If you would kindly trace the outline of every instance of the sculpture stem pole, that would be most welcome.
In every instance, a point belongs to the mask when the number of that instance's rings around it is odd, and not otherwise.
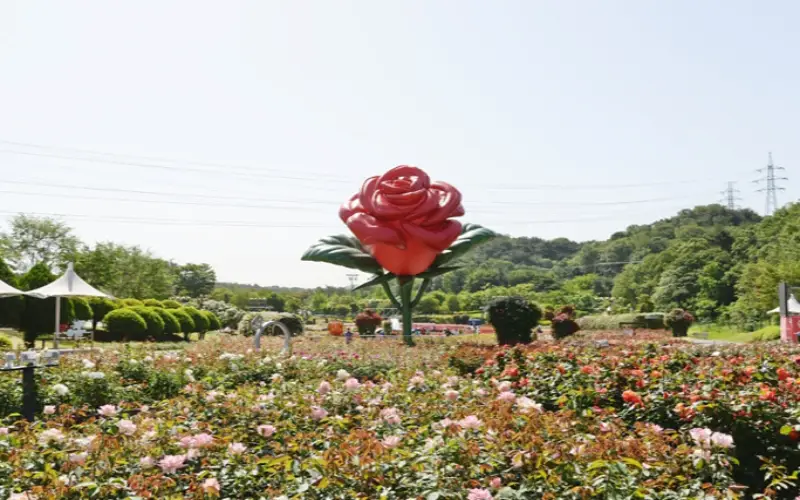
[[[400,277],[398,280],[400,284],[400,299],[402,314],[403,336],[404,342],[409,346],[414,346],[414,343],[412,335],[412,294],[414,281],[414,277]]]

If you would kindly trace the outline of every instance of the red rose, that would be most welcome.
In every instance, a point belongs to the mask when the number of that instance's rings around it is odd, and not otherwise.
[[[623,401],[630,404],[637,404],[642,405],[642,399],[640,395],[633,391],[627,390],[623,392],[622,397]]]
[[[409,276],[422,273],[432,264],[437,255],[448,248],[461,232],[461,223],[448,219],[464,215],[460,192],[452,186],[443,182],[432,182],[426,173],[415,167],[403,165],[394,168],[382,175],[367,179],[358,193],[342,206],[339,213],[340,217],[359,240],[385,269],[399,276]]]

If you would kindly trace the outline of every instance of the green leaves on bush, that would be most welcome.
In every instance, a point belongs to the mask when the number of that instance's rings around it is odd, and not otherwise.
[[[171,300],[165,300],[161,301],[161,304],[163,308],[168,309],[179,309],[183,307],[183,305],[179,302],[169,299]]]
[[[164,322],[164,335],[176,335],[182,332],[181,325],[173,310],[169,310],[161,308],[153,308],[154,312],[159,315]]]
[[[489,321],[496,330],[498,345],[515,345],[519,343],[530,343],[532,339],[531,331],[538,323],[542,315],[541,309],[536,304],[532,304],[520,297],[501,297],[492,301],[487,309]]]
[[[144,306],[148,307],[159,308],[163,308],[162,302],[158,300],[154,299],[147,299],[143,301]]]
[[[165,323],[161,316],[156,312],[155,308],[145,307],[137,307],[129,308],[138,314],[145,320],[147,327],[146,333],[147,337],[151,337],[154,339],[159,340],[162,336],[165,330]]]
[[[213,331],[221,330],[222,326],[220,320],[217,315],[210,311],[200,311],[207,317],[209,324],[208,330]]]
[[[186,311],[181,308],[173,309],[168,308],[168,312],[169,312],[176,318],[179,323],[180,327],[180,331],[186,334],[190,333],[195,331],[195,325],[194,321],[190,315]]]
[[[93,311],[89,303],[86,299],[79,297],[74,297],[67,299],[72,303],[74,310],[74,315],[75,319],[86,321],[93,319]]]
[[[142,301],[134,298],[129,298],[125,299],[122,299],[119,301],[122,306],[126,307],[130,307],[143,306],[144,304]]]
[[[209,320],[205,314],[199,310],[193,307],[184,307],[182,310],[188,314],[192,319],[194,326],[193,332],[204,332],[208,331],[209,327]],[[184,329],[184,333],[186,332]]]
[[[115,336],[119,336],[127,339],[144,337],[147,330],[147,322],[136,312],[129,308],[122,308],[111,311],[104,317],[103,322],[108,332]]]

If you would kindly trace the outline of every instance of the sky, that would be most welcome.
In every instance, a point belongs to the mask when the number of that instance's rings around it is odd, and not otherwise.
[[[175,262],[207,262],[216,269],[218,280],[286,286],[347,285],[346,268],[298,260],[306,248],[325,235],[348,232],[337,216],[337,206],[357,191],[363,179],[404,163],[415,165],[462,190],[467,220],[513,236],[566,237],[580,241],[605,238],[631,224],[650,223],[688,207],[717,202],[729,181],[735,181],[741,205],[763,213],[765,197],[754,183],[771,150],[775,164],[786,168],[779,204],[800,198],[800,145],[797,140],[800,112],[799,3],[791,0],[763,2],[731,0],[477,1],[460,0],[378,1],[141,1],[137,2],[0,0],[0,228],[17,212],[43,214],[64,220],[86,244],[108,241],[140,246]]]

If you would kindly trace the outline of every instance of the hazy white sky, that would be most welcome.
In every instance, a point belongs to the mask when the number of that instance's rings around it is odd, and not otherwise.
[[[727,181],[738,181],[743,204],[763,213],[764,198],[751,182],[771,151],[790,179],[778,201],[797,200],[799,92],[800,3],[791,0],[763,2],[726,0],[482,1],[140,1],[136,2],[0,0],[0,221],[19,211],[61,215],[87,243],[105,239],[144,247],[167,259],[212,263],[220,280],[300,286],[347,283],[344,268],[298,261],[303,251],[321,236],[344,231],[336,209],[366,178],[402,163],[415,164],[463,190],[468,221],[482,223],[506,234],[581,239],[605,238],[628,225],[670,216],[680,208],[717,201]],[[100,157],[66,148],[112,153]]]

